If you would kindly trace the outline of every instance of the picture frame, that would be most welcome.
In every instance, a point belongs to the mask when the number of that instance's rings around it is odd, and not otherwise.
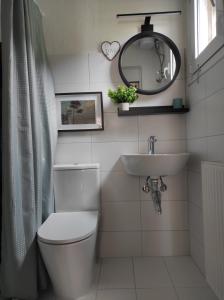
[[[104,130],[103,105],[102,96],[102,92],[81,92],[79,93],[59,93],[55,94],[57,107],[57,121],[58,131],[79,131]]]
[[[141,88],[140,87],[140,81],[129,81],[129,84],[137,89]]]

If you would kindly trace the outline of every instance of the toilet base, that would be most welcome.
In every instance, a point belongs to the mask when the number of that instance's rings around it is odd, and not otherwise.
[[[92,283],[95,258],[96,232],[92,235],[84,240],[70,244],[58,245],[43,243],[42,241],[38,240],[39,247],[45,264],[52,283],[55,295],[60,298],[67,300],[74,300],[88,292],[90,288]]]

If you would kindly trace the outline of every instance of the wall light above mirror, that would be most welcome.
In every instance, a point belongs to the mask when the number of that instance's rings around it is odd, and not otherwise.
[[[171,39],[164,35],[153,31],[153,26],[150,22],[150,17],[145,17],[145,23],[142,27],[141,33],[135,35],[128,40],[124,45],[121,50],[119,58],[119,73],[124,83],[128,86],[135,84],[138,93],[140,94],[151,95],[159,93],[170,87],[176,79],[180,69],[181,63],[181,57],[178,49],[174,42]]]

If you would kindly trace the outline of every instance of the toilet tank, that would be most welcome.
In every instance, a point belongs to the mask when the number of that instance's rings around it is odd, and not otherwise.
[[[93,210],[99,210],[100,196],[100,183],[99,166],[98,162],[93,164],[60,164],[54,165],[54,182],[55,204],[55,208],[56,212],[80,211]]]

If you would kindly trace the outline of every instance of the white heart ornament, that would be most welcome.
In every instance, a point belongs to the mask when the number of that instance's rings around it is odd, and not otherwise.
[[[117,41],[110,42],[106,41],[104,41],[101,45],[102,52],[107,59],[111,61],[112,60],[114,59],[119,52],[120,50],[120,43]]]

